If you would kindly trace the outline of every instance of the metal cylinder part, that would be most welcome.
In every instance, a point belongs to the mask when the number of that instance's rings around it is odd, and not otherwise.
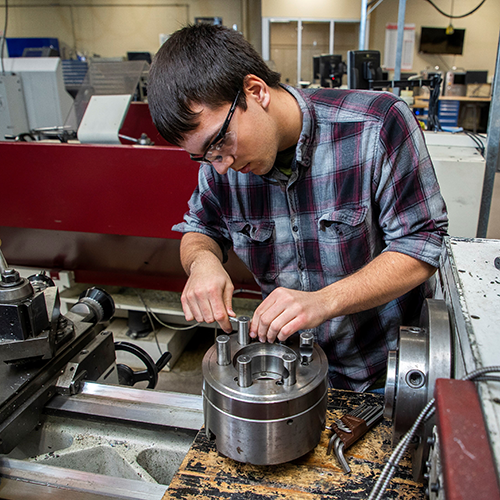
[[[305,365],[310,363],[313,357],[314,337],[311,332],[302,332],[300,335],[300,348],[299,350],[300,354],[301,364]]]
[[[422,310],[419,327],[400,327],[398,351],[389,351],[385,394],[384,417],[393,420],[393,446],[409,430],[424,407],[433,397],[436,378],[450,378],[452,363],[451,337],[450,322],[447,307],[445,301],[434,299],[426,299]],[[429,449],[427,438],[431,436],[435,418],[431,418],[420,427],[416,434],[417,445],[413,452],[413,475],[416,480],[421,480],[425,462]]]
[[[250,356],[246,355],[241,355],[237,357],[238,375],[238,385],[245,388],[252,386],[252,377],[251,364],[252,360]]]
[[[237,318],[233,318],[229,317],[230,321],[237,330],[238,345],[239,344],[243,346],[250,343],[249,329],[250,319],[248,316],[240,316]]]
[[[221,366],[228,366],[231,362],[231,355],[229,343],[229,335],[220,335],[216,337],[217,355],[217,364]]]
[[[304,332],[300,334],[300,347],[312,346],[314,343],[314,337],[312,333],[310,332]]]
[[[295,354],[289,353],[285,353],[283,356],[284,368],[288,374],[284,379],[284,385],[291,386],[296,383],[296,377],[297,357]]]
[[[260,465],[280,464],[298,458],[312,450],[318,443],[325,423],[328,385],[328,361],[322,349],[313,343],[311,361],[307,364],[300,364],[300,335],[294,335],[284,343],[266,343],[254,342],[244,345],[239,344],[238,334],[229,335],[229,349],[232,357],[230,365],[218,364],[218,345],[208,349],[203,361],[203,394],[206,435],[215,435],[217,448],[220,453],[235,460]]]

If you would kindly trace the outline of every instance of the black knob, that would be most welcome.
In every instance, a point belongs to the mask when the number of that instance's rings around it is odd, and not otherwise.
[[[113,299],[109,293],[97,287],[92,287],[83,292],[82,293],[79,298],[81,302],[82,301],[90,305],[93,301],[100,305],[102,311],[99,318],[97,322],[105,322],[109,320],[113,317],[115,310],[115,305]]]

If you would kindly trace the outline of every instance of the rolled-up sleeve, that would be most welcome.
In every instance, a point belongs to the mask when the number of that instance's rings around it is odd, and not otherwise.
[[[375,186],[375,200],[379,208],[379,225],[383,232],[386,246],[384,251],[393,251],[403,253],[438,267],[442,247],[443,237],[447,234],[448,220],[445,202],[441,196],[438,181],[426,146],[421,128],[405,102],[397,101],[389,109],[383,122],[380,134],[373,181]]]

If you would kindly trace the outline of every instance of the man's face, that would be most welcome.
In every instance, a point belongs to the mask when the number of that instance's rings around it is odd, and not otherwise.
[[[219,174],[225,174],[230,168],[241,173],[253,173],[257,175],[267,174],[273,167],[278,148],[278,131],[276,125],[265,108],[250,94],[246,94],[247,106],[246,111],[237,106],[231,116],[231,103],[214,109],[204,105],[192,105],[192,111],[198,113],[199,125],[194,131],[187,133],[181,147],[190,153],[193,158],[198,160],[204,156]],[[218,135],[226,124],[228,128],[222,138]],[[215,139],[219,139],[216,143],[212,144]]]

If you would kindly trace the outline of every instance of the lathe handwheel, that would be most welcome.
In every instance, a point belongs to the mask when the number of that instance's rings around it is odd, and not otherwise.
[[[115,350],[125,351],[138,357],[144,363],[146,370],[136,371],[132,370],[129,366],[122,364],[117,365],[119,384],[122,385],[133,386],[137,383],[143,381],[148,381],[147,388],[154,389],[158,382],[158,374],[165,366],[171,358],[171,353],[165,352],[155,363],[149,354],[143,349],[133,343],[125,342],[115,342]]]

